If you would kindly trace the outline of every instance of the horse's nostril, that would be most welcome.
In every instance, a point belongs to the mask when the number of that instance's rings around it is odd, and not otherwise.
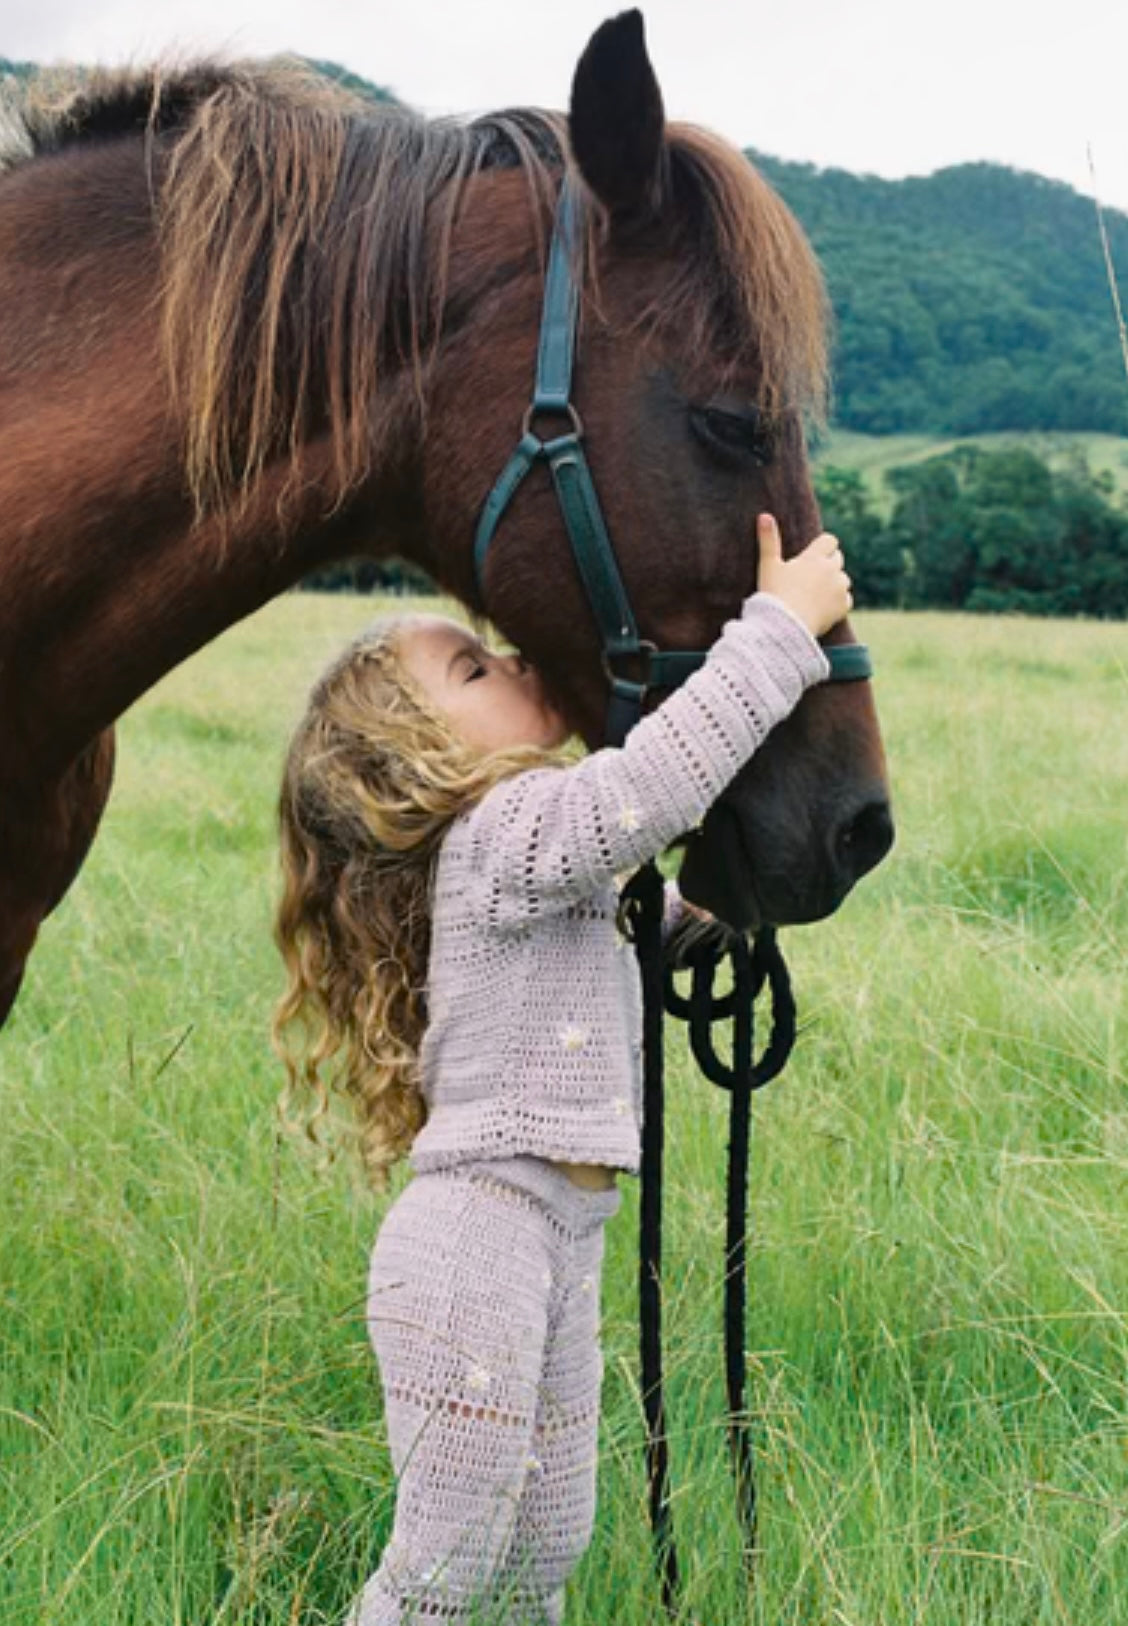
[[[891,847],[894,837],[894,828],[888,802],[883,796],[868,801],[839,826],[835,836],[834,849],[837,863],[848,876],[851,884],[877,865]]]

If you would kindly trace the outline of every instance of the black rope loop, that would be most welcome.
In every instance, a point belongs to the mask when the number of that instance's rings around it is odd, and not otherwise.
[[[754,1005],[767,983],[772,998],[772,1027],[769,1043],[752,1070],[752,1089],[759,1089],[779,1075],[793,1047],[796,1028],[796,1007],[787,970],[773,927],[764,927],[756,934],[751,947],[743,934],[712,932],[681,955],[678,963],[666,967],[664,982],[665,1011],[688,1025],[694,1058],[704,1075],[717,1086],[731,1090],[735,1079],[747,1069],[747,1061],[737,1061],[734,1047],[733,1058],[726,1062],[719,1053],[714,1031],[718,1024],[733,1021],[739,1012]],[[716,992],[717,979],[726,958],[732,962],[732,987],[722,994]],[[689,996],[681,994],[674,979],[687,969],[692,977]]]

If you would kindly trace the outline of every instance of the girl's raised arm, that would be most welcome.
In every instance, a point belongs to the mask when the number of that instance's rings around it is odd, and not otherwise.
[[[803,621],[772,594],[760,592],[746,600],[740,619],[728,622],[702,668],[633,729],[622,747],[598,750],[573,767],[536,769],[495,786],[467,818],[475,871],[484,879],[486,923],[501,928],[520,926],[584,899],[622,871],[649,860],[697,823],[778,722],[794,709],[806,689],[829,676],[828,660]]]

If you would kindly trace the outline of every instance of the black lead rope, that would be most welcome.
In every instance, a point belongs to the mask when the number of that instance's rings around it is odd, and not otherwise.
[[[642,1392],[647,1431],[646,1453],[651,1526],[664,1607],[671,1619],[678,1613],[680,1589],[679,1564],[670,1510],[668,1441],[662,1371],[661,1308],[662,1179],[664,1143],[663,1017],[665,1012],[687,1023],[694,1057],[705,1076],[730,1093],[723,1307],[729,1445],[743,1535],[743,1558],[751,1581],[756,1547],[756,1493],[745,1397],[746,1243],[751,1094],[782,1071],[795,1040],[795,1006],[787,969],[771,927],[758,933],[751,947],[745,935],[709,936],[688,952],[691,991],[687,999],[675,987],[673,968],[665,969],[662,940],[664,884],[655,864],[645,865],[625,889],[625,912],[640,965],[644,1006],[644,1091],[639,1280]],[[766,983],[772,997],[772,1031],[768,1046],[758,1063],[754,1055],[754,1004]],[[718,1053],[715,1030],[722,1021],[732,1024],[731,1061]],[[731,959],[732,989],[718,996],[714,991],[718,970],[725,959]]]

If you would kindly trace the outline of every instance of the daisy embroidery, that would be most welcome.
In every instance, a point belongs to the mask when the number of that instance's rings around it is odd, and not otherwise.
[[[579,1051],[587,1044],[589,1036],[588,1029],[573,1023],[567,1025],[560,1030],[559,1041],[565,1050],[571,1052]]]

